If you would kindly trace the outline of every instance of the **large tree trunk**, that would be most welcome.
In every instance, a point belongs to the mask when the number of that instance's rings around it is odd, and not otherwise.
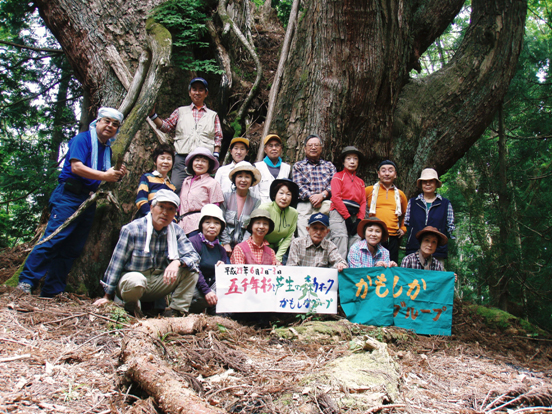
[[[326,140],[325,157],[335,160],[344,145],[357,145],[366,154],[365,172],[370,171],[383,159],[392,158],[399,163],[399,185],[409,193],[413,192],[417,176],[424,167],[432,166],[442,174],[459,159],[488,125],[512,78],[522,43],[526,8],[526,0],[474,0],[470,27],[453,60],[441,70],[421,80],[409,79],[410,70],[419,68],[418,58],[443,31],[462,7],[464,0],[424,0],[416,2],[370,2],[352,1],[309,2],[297,30],[276,111],[279,115],[274,124],[279,133],[287,138],[287,153],[294,161],[303,157],[301,141],[310,133],[320,133]],[[366,177],[370,181],[376,177],[371,175]]]

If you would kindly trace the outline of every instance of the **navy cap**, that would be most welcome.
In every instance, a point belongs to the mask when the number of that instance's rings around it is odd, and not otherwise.
[[[382,161],[378,166],[377,171],[379,171],[382,166],[387,165],[392,165],[396,170],[397,168],[397,167],[395,163],[393,161],[389,160],[384,160],[386,161]]]
[[[208,92],[208,84],[206,80],[200,77],[195,77],[197,78],[192,79],[189,84],[189,85],[188,89],[190,92],[192,84],[198,82],[202,83],[205,87],[205,88]]]
[[[310,225],[317,222],[322,224],[327,227],[329,227],[329,220],[328,216],[322,213],[317,213],[310,216],[308,224]]]

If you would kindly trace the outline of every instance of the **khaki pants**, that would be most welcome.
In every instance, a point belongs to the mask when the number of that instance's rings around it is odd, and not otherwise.
[[[118,283],[117,294],[125,303],[135,303],[141,301],[148,302],[152,302],[165,296],[171,293],[169,307],[182,312],[187,312],[192,301],[194,291],[198,278],[198,273],[190,271],[187,267],[180,267],[177,278],[173,283],[169,284],[164,283],[163,278],[164,269],[152,269],[141,272],[130,272],[123,275]]]
[[[308,233],[306,229],[309,219],[312,214],[321,213],[328,215],[330,211],[331,201],[330,200],[326,200],[322,202],[320,209],[315,209],[309,201],[300,201],[297,206],[298,215],[297,228],[299,237],[307,236]]]
[[[356,242],[360,240],[360,237],[356,234],[352,236],[349,236],[344,218],[339,213],[337,210],[331,210],[330,213],[330,228],[331,230],[330,239],[338,248],[339,253],[346,262],[348,253],[348,252],[352,245]]]

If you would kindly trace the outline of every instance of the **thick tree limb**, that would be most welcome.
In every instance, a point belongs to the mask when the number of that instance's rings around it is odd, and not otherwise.
[[[522,45],[527,4],[525,0],[499,0],[491,2],[484,0],[474,0],[472,4],[471,24],[454,58],[442,69],[420,80],[412,80],[404,87],[395,114],[393,135],[397,143],[394,154],[396,158],[411,159],[411,163],[401,178],[407,194],[412,193],[419,173],[424,167],[433,167],[441,174],[454,164],[480,136],[493,119],[496,109],[503,98],[516,69],[516,64]]]
[[[40,48],[24,45],[19,44],[7,41],[1,41],[0,39],[0,44],[2,44],[22,49],[30,50],[40,52],[44,52],[52,54],[64,54],[63,50],[59,49],[44,48]]]
[[[211,406],[195,394],[184,381],[159,355],[158,350],[149,339],[131,338],[126,342],[121,356],[125,365],[127,377],[138,383],[142,389],[154,398],[163,412],[168,413],[189,413],[200,414],[223,413],[224,411]],[[206,325],[205,319],[199,316],[194,315],[183,318],[152,319],[141,322],[140,331],[154,337],[158,337],[170,332],[181,334],[193,334],[204,329]]]
[[[221,77],[219,93],[220,108],[226,108],[228,99],[229,92],[232,87],[232,78],[231,59],[226,49],[223,45],[219,36],[216,28],[211,19],[205,23],[212,39],[216,46],[217,53],[216,58],[220,66],[224,69],[225,73]],[[220,112],[226,112],[224,109]]]
[[[256,70],[256,78],[254,83],[246,98],[242,104],[236,116],[237,121],[243,119],[251,101],[258,91],[262,77],[262,66],[258,56],[254,49],[254,47],[246,38],[239,28],[228,14],[226,11],[228,0],[219,0],[218,13],[224,25],[229,25],[234,33],[243,45],[248,51],[255,62]]]
[[[139,94],[144,82],[150,62],[149,56],[147,52],[143,52],[140,57],[138,67],[134,75],[132,82],[127,90],[127,94],[125,98],[119,107],[119,111],[123,113],[126,116],[130,111],[138,98]]]
[[[299,3],[299,0],[294,0],[292,6],[283,45],[275,78],[270,90],[267,115],[264,124],[263,131],[257,156],[257,161],[261,161],[264,155],[264,137],[269,133],[279,89],[281,78],[283,74],[294,30],[296,21]]]
[[[161,25],[156,23],[150,18],[146,24],[147,33],[148,47],[151,52],[151,63],[146,78],[143,83],[140,94],[132,110],[125,120],[117,139],[112,147],[113,154],[113,158],[117,159],[119,155],[124,155],[128,148],[132,139],[141,127],[142,122],[146,117],[148,113],[153,106],[163,80],[162,72],[166,70],[170,62],[172,39],[170,33]]]

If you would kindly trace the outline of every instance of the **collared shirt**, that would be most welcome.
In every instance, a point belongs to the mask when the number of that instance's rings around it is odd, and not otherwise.
[[[256,245],[251,238],[250,238],[245,241],[248,245],[252,253],[255,260],[259,263],[263,262],[262,261],[264,250],[264,246],[268,246],[270,244],[265,240],[263,240],[263,244],[260,246]],[[248,264],[252,263],[246,263],[246,258],[244,253],[240,246],[236,244],[236,246],[232,252],[231,259],[231,263],[239,265]],[[280,265],[280,263],[277,259],[274,250],[271,249],[272,265]]]
[[[154,170],[152,173],[146,173],[141,176],[136,199],[136,205],[139,210],[136,218],[144,217],[150,210],[150,203],[158,190],[163,189],[172,190],[170,191],[176,192],[176,188],[170,181],[169,177],[163,178],[161,174]]]
[[[232,192],[232,188],[233,184],[229,177],[230,172],[235,168],[237,162],[232,161],[231,163],[220,167],[217,170],[214,178],[220,185],[222,193],[224,194]]]
[[[447,209],[447,230],[450,236],[455,229],[453,208],[450,202]],[[410,225],[411,211],[411,204],[409,201],[406,211],[405,216],[404,223],[407,227]],[[427,218],[429,214],[429,210],[427,209],[427,205],[424,198],[424,194],[422,193],[415,198],[415,200],[420,200],[426,208],[426,221],[425,225],[433,225],[427,222]],[[436,194],[436,199],[443,200],[443,198],[440,194]]]
[[[369,250],[368,245],[365,239],[362,239],[354,244],[349,251],[348,258],[349,267],[354,268],[375,267],[378,261],[382,261],[389,265],[390,259],[389,251],[378,243],[376,253],[373,257]]]
[[[331,193],[331,188],[330,184],[333,177],[336,172],[335,166],[330,161],[320,160],[315,163],[306,158],[305,159],[294,164],[292,173],[293,181],[299,185],[299,199],[303,201],[307,201],[311,195],[320,193],[325,190],[329,193]]]
[[[364,181],[357,176],[356,171],[352,173],[349,170],[345,169],[344,170],[335,174],[331,181],[331,202],[332,200],[331,210],[337,210],[342,217],[346,219],[350,217],[349,211],[342,200],[352,200],[360,205],[359,210],[356,217],[361,220],[364,219],[366,211],[366,203],[365,186]]]
[[[341,256],[336,245],[332,242],[324,238],[317,246],[312,241],[310,235],[309,235],[292,240],[289,252],[289,257],[286,266],[320,267],[327,268],[331,267],[336,268],[339,263],[341,263],[346,267],[348,267],[346,261]]]
[[[197,176],[190,176],[185,179],[182,185],[180,196],[181,203],[179,210],[180,215],[191,213],[182,218],[179,225],[187,234],[198,229],[200,218],[200,212],[202,207],[207,204],[218,204],[224,202],[224,197],[220,188],[220,184],[207,173]]]
[[[169,265],[167,235],[167,227],[159,231],[153,230],[150,243],[150,253],[145,253],[145,249],[147,233],[147,219],[145,217],[134,221],[122,227],[119,238],[108,267],[101,283],[107,294],[112,294],[116,291],[118,283],[123,273],[135,271],[141,272],[151,269],[164,269]],[[179,261],[191,270],[198,271],[200,258],[193,246],[184,233],[182,229],[173,223],[170,224],[176,234],[178,249]]]
[[[402,268],[407,268],[424,270],[424,268],[420,261],[419,252],[415,252],[403,258],[401,265]],[[430,267],[429,265],[429,270],[436,271],[443,271],[445,270],[442,264],[436,259],[432,257]]]
[[[159,129],[163,132],[167,133],[175,130],[179,117],[179,109],[177,108],[170,116],[170,117],[162,121],[162,125]],[[221,146],[223,136],[219,117],[216,114],[215,121],[215,130],[214,147]],[[192,103],[191,106],[193,116],[196,123],[197,124],[202,117],[206,111],[207,107],[208,106],[204,105],[200,108],[196,107],[196,105]]]

